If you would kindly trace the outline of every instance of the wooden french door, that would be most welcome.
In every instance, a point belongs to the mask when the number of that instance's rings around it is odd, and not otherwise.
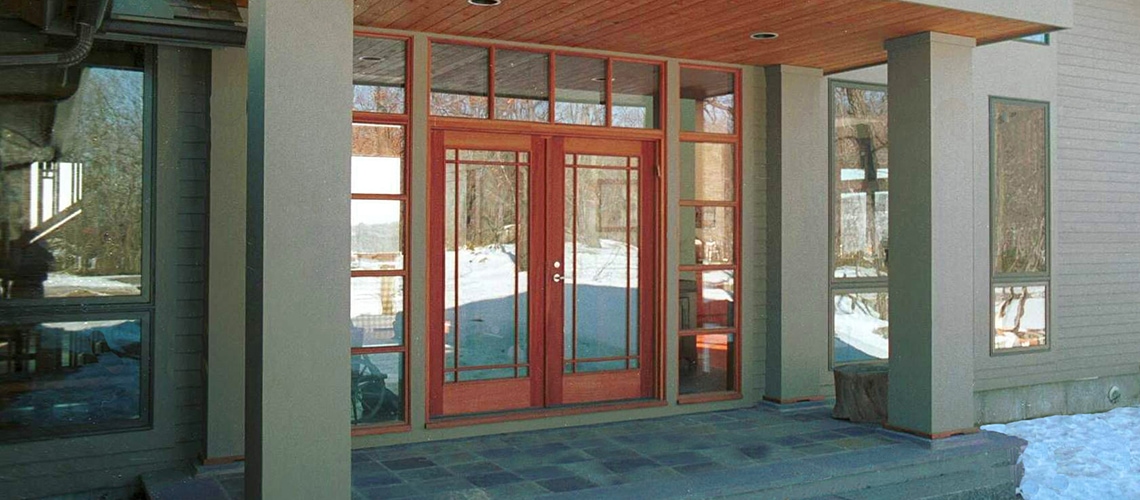
[[[433,417],[518,410],[652,397],[655,380],[655,289],[657,208],[656,146],[655,142],[517,135],[438,130],[432,136],[429,291],[430,296],[430,413]]]

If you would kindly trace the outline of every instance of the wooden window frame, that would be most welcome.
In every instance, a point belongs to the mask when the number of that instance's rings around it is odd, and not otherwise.
[[[351,436],[361,436],[410,431],[411,394],[409,390],[411,342],[409,301],[411,282],[410,270],[413,262],[409,246],[410,229],[409,220],[412,204],[409,161],[412,147],[411,113],[412,95],[413,41],[411,37],[376,33],[365,31],[354,31],[354,38],[381,38],[403,41],[405,45],[405,87],[403,113],[383,113],[352,110],[352,125],[385,125],[402,127],[404,137],[400,194],[359,194],[350,192],[350,200],[372,200],[401,202],[403,208],[400,223],[402,266],[397,270],[350,270],[350,278],[363,277],[398,277],[402,279],[403,329],[404,335],[400,346],[354,347],[350,349],[350,356],[361,355],[398,353],[402,355],[401,370],[402,420],[384,423],[352,425]]]
[[[731,144],[734,150],[733,167],[734,181],[732,201],[693,200],[679,199],[679,207],[714,208],[732,208],[734,216],[732,265],[678,265],[678,272],[732,271],[734,279],[734,295],[733,326],[724,328],[696,329],[678,329],[678,345],[682,338],[714,334],[723,334],[732,336],[733,356],[733,373],[729,374],[733,390],[677,395],[677,404],[698,404],[741,399],[742,370],[741,366],[744,341],[741,329],[743,285],[740,262],[741,257],[742,201],[742,112],[741,107],[742,71],[737,68],[698,64],[681,64],[679,68],[721,72],[733,74],[733,88],[734,95],[733,118],[733,133],[679,132],[680,143],[710,143]],[[680,361],[680,354],[678,349],[678,365]]]
[[[833,371],[837,366],[854,365],[880,362],[884,360],[851,361],[842,363],[835,362],[835,297],[842,293],[866,294],[875,293],[888,294],[889,304],[889,265],[888,276],[855,278],[840,278],[835,276],[836,258],[835,236],[839,226],[836,219],[837,209],[840,202],[839,191],[839,171],[836,157],[835,92],[836,88],[852,88],[871,91],[889,92],[888,85],[836,79],[830,79],[828,86],[829,185],[828,232],[829,263],[828,348],[828,370]]]
[[[664,93],[666,82],[666,62],[658,59],[606,55],[583,52],[540,48],[503,43],[475,41],[437,36],[428,37],[428,115],[432,125],[455,130],[471,126],[472,122],[485,125],[477,129],[487,131],[487,122],[495,124],[494,128],[504,132],[527,133],[554,133],[566,135],[568,130],[581,129],[584,135],[591,135],[591,131],[603,131],[619,134],[624,138],[661,138],[664,133],[666,99]],[[435,43],[479,47],[488,49],[488,106],[486,118],[464,117],[447,117],[435,115],[430,108],[431,82],[433,55],[432,47]],[[496,117],[495,102],[495,67],[497,50],[506,50],[548,55],[548,68],[547,83],[549,112],[546,122],[501,119]],[[606,68],[605,102],[606,116],[605,125],[588,125],[561,123],[556,121],[556,61],[559,56],[568,56],[597,59],[605,62]],[[623,62],[652,65],[658,67],[658,101],[655,108],[657,127],[651,128],[613,126],[613,62]]]
[[[1052,350],[1052,269],[1052,218],[1051,213],[1052,177],[1052,107],[1049,101],[1034,100],[990,95],[988,100],[987,117],[989,140],[989,224],[989,244],[987,249],[990,266],[987,307],[988,327],[987,340],[990,356],[995,357],[1048,352]],[[996,151],[997,137],[994,120],[994,105],[998,103],[1039,107],[1044,110],[1044,134],[1045,166],[1044,179],[1045,193],[1044,208],[1045,236],[1045,270],[1037,273],[998,273],[995,266],[994,249],[997,230],[994,217],[997,201],[997,164]],[[995,289],[1001,287],[1038,287],[1045,287],[1044,321],[1045,342],[1042,346],[996,349],[994,341],[997,319],[994,314]]]

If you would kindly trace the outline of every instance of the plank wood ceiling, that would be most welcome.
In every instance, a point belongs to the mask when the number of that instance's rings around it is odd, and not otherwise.
[[[929,30],[975,38],[982,44],[1050,30],[1049,26],[892,0],[505,0],[497,7],[474,7],[463,0],[355,0],[355,24],[362,26],[631,53],[750,65],[786,64],[824,69],[828,73],[886,62],[885,40]],[[754,41],[748,35],[760,31],[780,33],[776,40]]]

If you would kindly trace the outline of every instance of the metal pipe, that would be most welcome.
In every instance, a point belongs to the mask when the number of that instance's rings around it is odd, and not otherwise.
[[[77,12],[77,31],[78,35],[76,44],[69,49],[62,51],[26,54],[16,54],[0,55],[0,67],[29,66],[37,66],[48,65],[62,67],[70,67],[84,60],[90,52],[93,46],[95,35],[102,23],[109,8],[111,0],[98,0],[98,6],[93,11]]]

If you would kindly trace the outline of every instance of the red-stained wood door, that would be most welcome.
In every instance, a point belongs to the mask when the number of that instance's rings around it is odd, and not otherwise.
[[[429,270],[429,417],[481,414],[653,397],[655,383],[657,176],[656,142],[574,138],[439,130],[432,132],[429,210],[430,265]]]

